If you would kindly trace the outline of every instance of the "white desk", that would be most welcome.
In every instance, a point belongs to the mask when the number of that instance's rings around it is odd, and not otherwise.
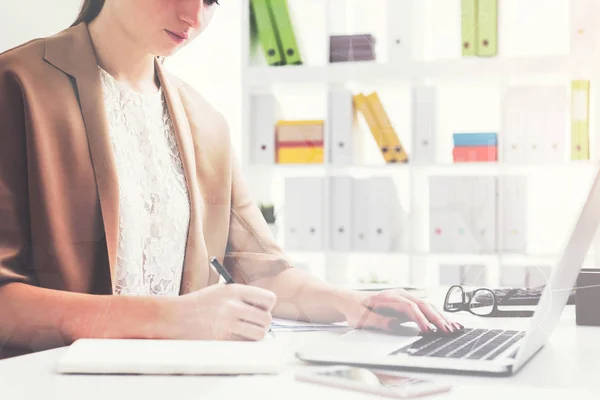
[[[289,353],[288,367],[281,375],[271,376],[225,377],[189,376],[75,376],[54,374],[51,368],[66,348],[61,348],[0,361],[0,399],[86,400],[101,399],[170,400],[193,399],[275,399],[279,400],[302,399],[314,400],[323,398],[366,399],[375,397],[353,392],[294,381],[292,374],[300,368],[311,368],[294,357],[294,350],[311,340],[319,340],[335,334],[330,332],[310,332],[306,333],[276,333],[277,339],[282,341]],[[600,399],[600,328],[576,327],[573,306],[567,306],[560,323],[548,344],[514,377],[479,377],[433,374],[428,373],[423,376],[451,381],[454,389],[446,394],[427,397],[434,399],[494,399],[513,400],[533,397],[537,400],[563,398],[568,395],[569,400]],[[461,315],[460,321],[471,326],[480,324],[482,320]],[[499,326],[514,325],[520,322],[496,319],[492,321]]]

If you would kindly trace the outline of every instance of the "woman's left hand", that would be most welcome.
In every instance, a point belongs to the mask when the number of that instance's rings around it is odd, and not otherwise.
[[[346,317],[348,324],[354,329],[378,329],[386,331],[393,331],[399,328],[402,323],[410,321],[416,322],[422,333],[432,332],[432,324],[439,330],[446,333],[462,330],[462,325],[447,319],[438,309],[428,302],[413,295],[404,290],[394,289],[375,293],[361,292],[353,292],[351,298],[342,311]]]

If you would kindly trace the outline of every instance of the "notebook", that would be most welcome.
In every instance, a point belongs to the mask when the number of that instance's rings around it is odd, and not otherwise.
[[[283,348],[277,340],[265,338],[265,340],[255,342],[245,341],[161,340],[127,339],[79,339],[72,344],[59,359],[56,366],[56,372],[63,374],[153,374],[162,375],[169,374],[192,375],[207,374],[211,375],[232,374],[275,374],[280,372],[283,367],[284,359]]]

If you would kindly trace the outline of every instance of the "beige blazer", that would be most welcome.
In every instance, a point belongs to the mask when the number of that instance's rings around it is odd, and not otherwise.
[[[118,242],[119,198],[116,168],[109,138],[97,61],[87,25],[83,23],[50,37],[31,41],[0,55],[0,287],[13,281],[66,291],[97,294],[113,294]],[[292,266],[274,240],[263,217],[253,199],[232,152],[228,127],[222,115],[189,86],[166,71],[157,61],[156,68],[175,128],[191,202],[191,213],[180,295],[217,283],[218,276],[209,263],[209,258],[216,255],[239,283],[250,283],[261,277],[272,276]]]

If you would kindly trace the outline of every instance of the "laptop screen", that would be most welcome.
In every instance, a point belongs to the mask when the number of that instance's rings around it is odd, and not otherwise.
[[[552,271],[532,319],[530,327],[517,353],[515,368],[519,368],[535,353],[545,344],[558,322],[572,290],[576,283],[578,275],[594,237],[600,221],[600,171],[597,171],[587,198],[571,232],[562,255],[558,263]]]

